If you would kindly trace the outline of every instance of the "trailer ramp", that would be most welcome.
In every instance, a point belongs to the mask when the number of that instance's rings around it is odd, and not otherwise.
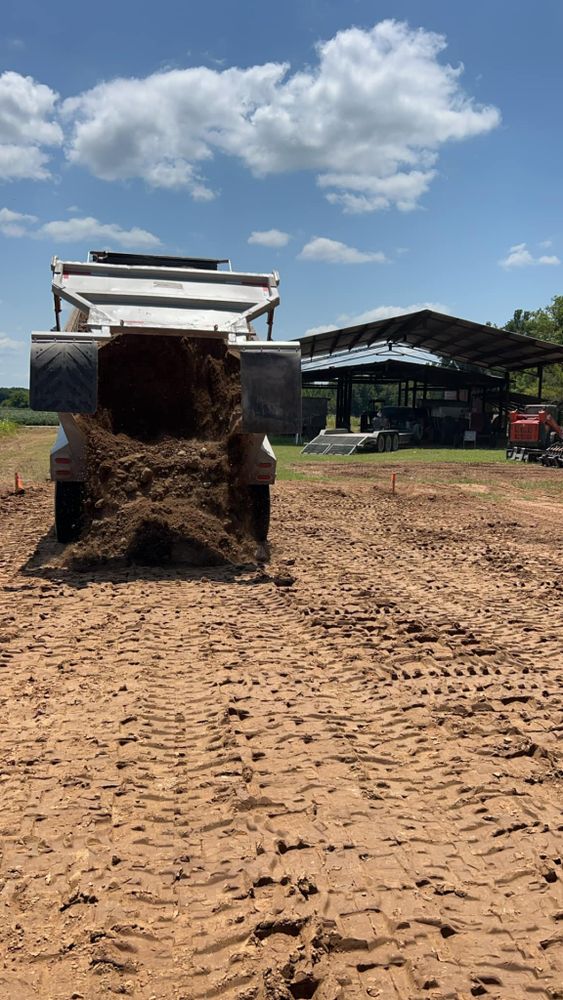
[[[399,432],[394,430],[382,430],[366,433],[333,432],[324,430],[302,448],[302,454],[335,455],[351,455],[357,453],[375,452],[377,453],[397,451],[401,442]]]

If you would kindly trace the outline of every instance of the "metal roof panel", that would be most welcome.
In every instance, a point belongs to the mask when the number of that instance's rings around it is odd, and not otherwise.
[[[425,309],[378,321],[304,336],[297,338],[301,342],[303,360],[343,354],[352,350],[360,352],[378,342],[404,343],[451,359],[473,364],[485,369],[517,370],[550,363],[563,363],[563,346],[531,337]]]

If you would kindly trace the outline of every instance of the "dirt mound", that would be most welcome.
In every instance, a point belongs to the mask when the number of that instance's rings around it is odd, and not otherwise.
[[[240,384],[237,359],[229,355],[220,341],[127,334],[116,338],[99,349],[99,405],[95,416],[79,418],[87,439],[88,477],[85,487],[85,523],[82,536],[71,552],[72,563],[85,565],[123,557],[133,562],[157,565],[172,559],[198,565],[247,560],[257,547],[253,534],[253,493],[241,480],[244,438],[232,432],[240,414]]]

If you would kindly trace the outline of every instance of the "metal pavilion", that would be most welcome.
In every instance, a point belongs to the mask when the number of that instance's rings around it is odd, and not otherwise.
[[[510,390],[510,372],[534,368],[538,382],[537,398],[541,400],[544,365],[563,362],[563,346],[428,310],[422,310],[369,323],[307,335],[298,338],[301,344],[303,385],[322,384],[337,388],[336,426],[349,427],[353,386],[359,384],[397,384],[399,405],[415,406],[433,390],[468,390],[469,398],[476,389],[502,413],[516,398]],[[402,356],[396,356],[397,345],[402,349]],[[443,358],[459,366],[444,364]]]

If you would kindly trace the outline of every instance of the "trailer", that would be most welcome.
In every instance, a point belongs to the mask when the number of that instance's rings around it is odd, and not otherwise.
[[[344,429],[329,430],[325,429],[311,441],[306,444],[302,450],[302,454],[337,455],[349,455],[369,452],[376,453],[395,452],[402,446],[410,444],[411,438],[410,434],[391,429],[383,429],[365,433],[357,433],[349,432]]]

